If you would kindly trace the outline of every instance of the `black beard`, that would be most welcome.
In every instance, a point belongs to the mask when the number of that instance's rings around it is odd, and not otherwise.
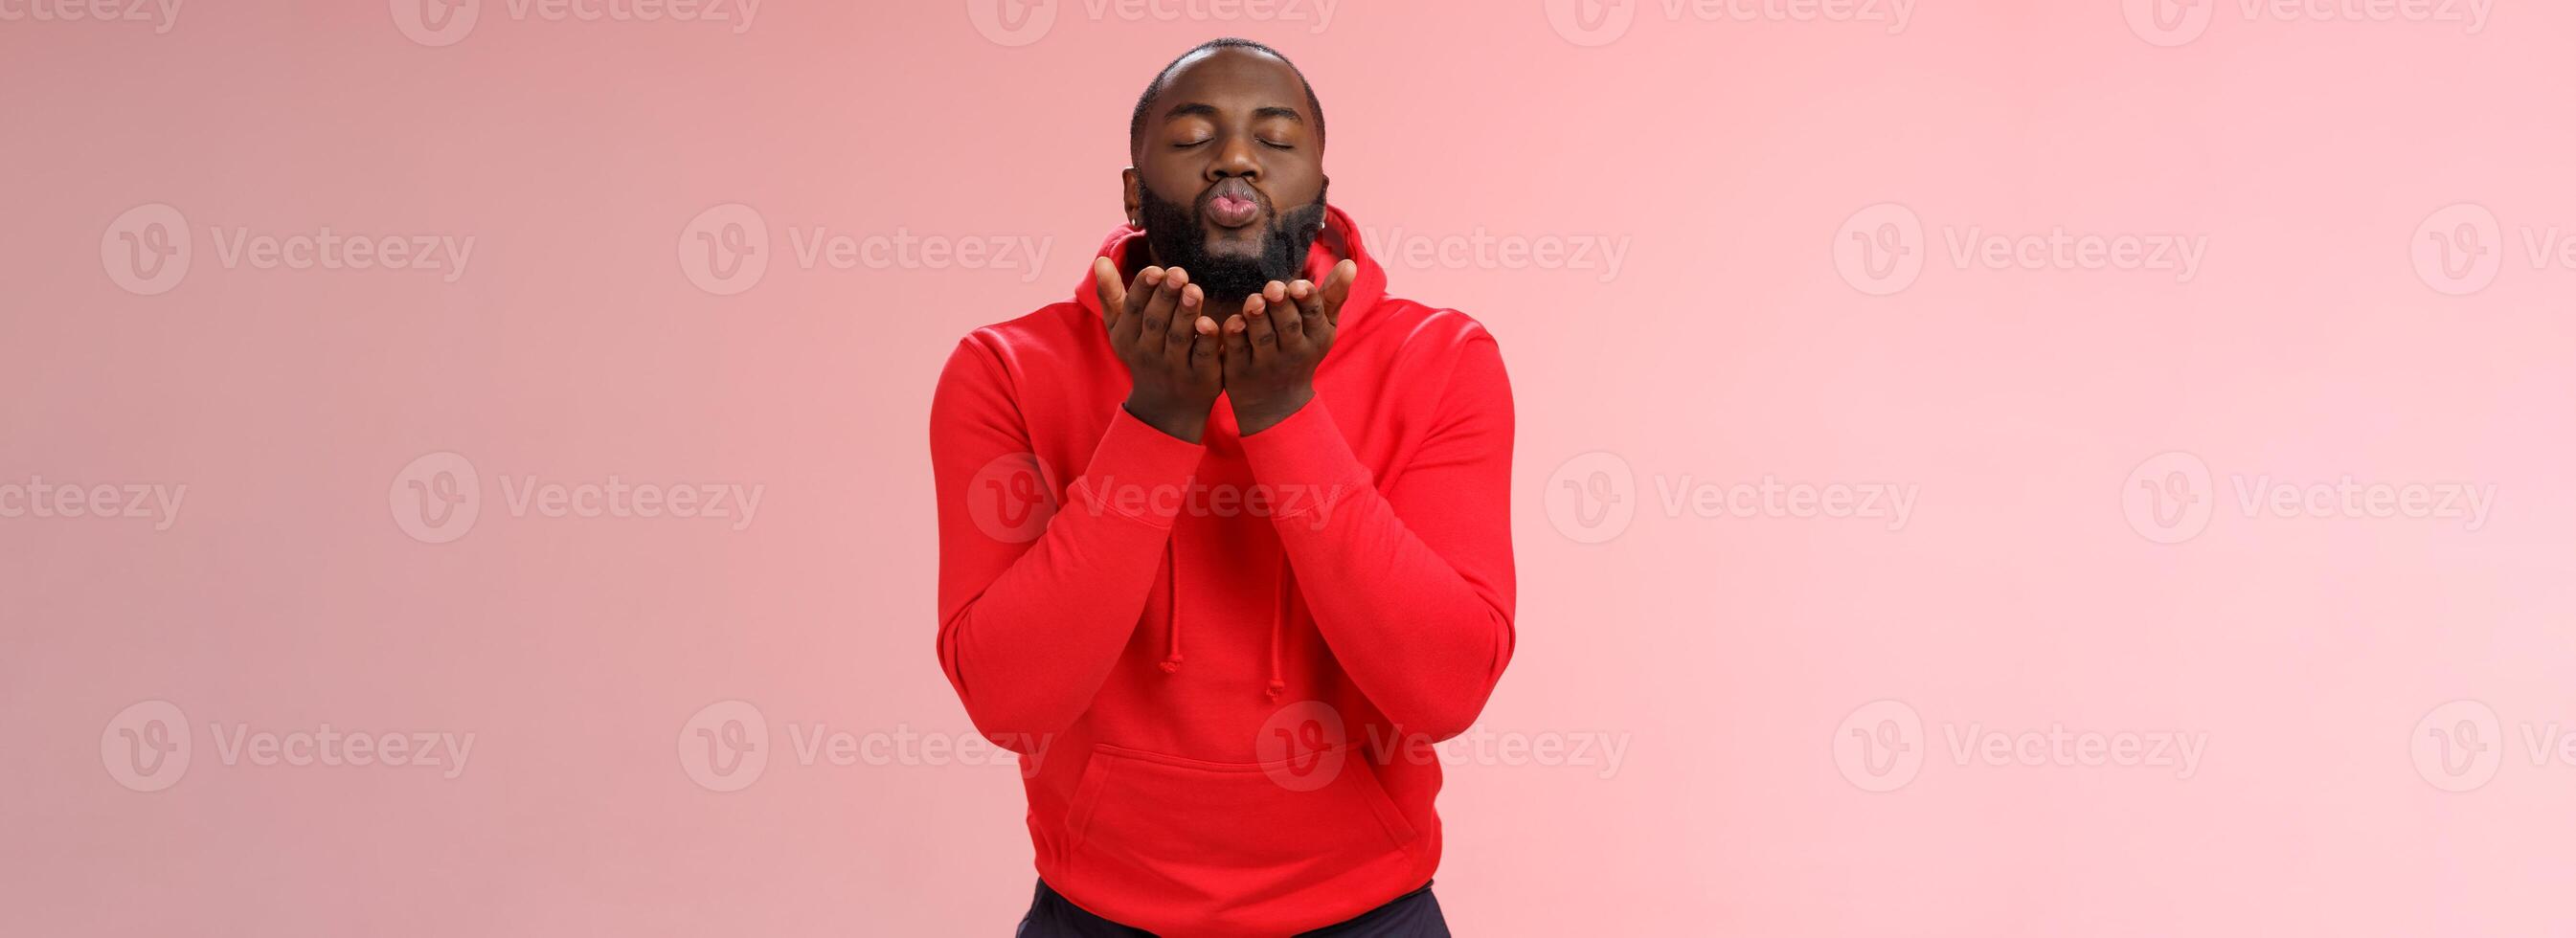
[[[1144,230],[1155,264],[1182,268],[1207,295],[1210,309],[1231,311],[1241,306],[1244,299],[1272,281],[1286,283],[1301,278],[1312,244],[1322,229],[1326,213],[1325,192],[1321,186],[1313,202],[1274,214],[1272,221],[1265,229],[1258,257],[1212,256],[1206,252],[1209,230],[1197,205],[1186,206],[1161,199],[1148,187],[1140,186]]]

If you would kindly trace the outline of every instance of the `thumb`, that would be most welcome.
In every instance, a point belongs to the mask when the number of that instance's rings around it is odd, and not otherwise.
[[[1336,264],[1323,287],[1323,310],[1327,321],[1337,325],[1339,313],[1351,290],[1356,277],[1356,263],[1348,258]]]
[[[1116,264],[1106,257],[1097,257],[1093,266],[1095,289],[1104,323],[1114,328],[1125,308],[1125,288],[1118,278],[1119,274]]]

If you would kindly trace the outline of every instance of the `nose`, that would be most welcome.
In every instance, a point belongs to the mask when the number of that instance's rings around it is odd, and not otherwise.
[[[1240,177],[1247,182],[1257,182],[1262,174],[1256,143],[1247,135],[1229,135],[1220,145],[1206,169],[1208,182],[1213,183],[1229,178]]]

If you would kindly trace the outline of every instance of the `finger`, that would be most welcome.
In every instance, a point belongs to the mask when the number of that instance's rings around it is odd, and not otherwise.
[[[1170,322],[1177,304],[1179,287],[1171,273],[1160,268],[1149,268],[1140,280],[1151,279],[1151,290],[1130,292],[1144,292],[1147,297],[1143,302],[1134,339],[1139,347],[1149,353],[1161,353],[1165,344]]]
[[[1335,334],[1337,322],[1325,311],[1324,288],[1310,281],[1300,280],[1290,285],[1292,296],[1300,308],[1303,331],[1309,348],[1329,348]]]
[[[1125,310],[1120,337],[1131,347],[1144,332],[1143,315],[1167,273],[1162,267],[1150,265],[1140,270],[1127,289]]]
[[[1278,345],[1282,350],[1294,352],[1304,350],[1302,318],[1291,295],[1288,284],[1278,281],[1272,281],[1265,285],[1262,294],[1274,330],[1278,338]]]
[[[1159,266],[1149,265],[1140,270],[1126,291],[1125,296],[1126,301],[1125,312],[1131,314],[1141,313],[1145,305],[1151,298],[1153,290],[1159,285],[1166,271]]]
[[[1277,338],[1262,294],[1257,293],[1247,296],[1242,316],[1247,325],[1246,332],[1250,361],[1257,361],[1275,352]]]
[[[1095,290],[1104,323],[1113,333],[1126,310],[1126,291],[1119,279],[1115,263],[1106,257],[1095,258],[1093,269]]]
[[[1337,263],[1329,275],[1322,291],[1323,299],[1322,309],[1325,319],[1337,327],[1342,306],[1346,301],[1355,282],[1357,270],[1355,261],[1345,259]]]
[[[1218,325],[1213,318],[1202,315],[1194,319],[1195,334],[1191,344],[1190,369],[1200,380],[1212,383],[1221,379],[1221,347],[1223,340],[1220,335]]]
[[[1176,309],[1168,324],[1165,340],[1165,353],[1175,365],[1186,367],[1194,342],[1196,321],[1202,317],[1203,291],[1198,285],[1188,283],[1184,272],[1175,269],[1172,275],[1176,293]]]
[[[1321,309],[1321,288],[1311,281],[1300,279],[1288,284],[1287,292],[1290,301],[1299,311],[1301,340],[1310,347],[1319,342],[1330,341],[1330,325],[1326,322]]]
[[[1251,362],[1247,318],[1239,314],[1229,317],[1223,326],[1223,358],[1225,371],[1231,375],[1239,375]]]

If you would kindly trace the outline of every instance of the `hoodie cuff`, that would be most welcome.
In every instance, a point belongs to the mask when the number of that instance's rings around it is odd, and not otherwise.
[[[1153,497],[1160,491],[1185,487],[1204,455],[1204,445],[1179,439],[1141,421],[1119,404],[1083,475],[1073,482],[1078,498],[1096,513],[1117,513],[1157,529],[1169,529],[1182,507],[1181,498]]]
[[[1374,485],[1370,470],[1358,461],[1320,395],[1308,401],[1300,410],[1275,425],[1241,439],[1246,459],[1259,483],[1271,489],[1278,508],[1273,518],[1284,520],[1332,509],[1342,498]]]

